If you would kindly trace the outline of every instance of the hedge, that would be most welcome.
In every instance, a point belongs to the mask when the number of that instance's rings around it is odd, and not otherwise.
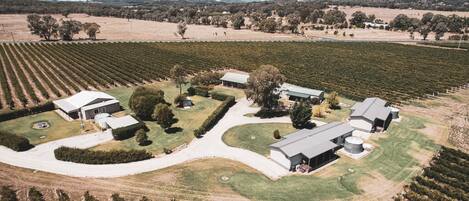
[[[198,129],[194,130],[194,134],[196,137],[200,137],[216,125],[218,122],[225,114],[229,109],[231,107],[236,103],[235,101],[235,97],[233,96],[223,95],[227,97],[226,98],[222,103],[222,104],[218,106],[216,110],[208,117]]]
[[[125,127],[114,129],[112,131],[113,138],[116,140],[124,140],[132,137],[135,135],[136,131],[142,128],[144,128],[145,124],[143,123],[145,122],[139,121],[139,123],[137,124],[126,127]]]
[[[25,151],[30,149],[35,146],[30,144],[30,143],[28,139],[22,136],[19,136],[8,132],[2,131],[0,131],[0,145],[2,145],[11,149],[15,151]]]
[[[196,95],[204,97],[209,97],[209,89],[202,87],[194,87],[194,91],[195,95]]]
[[[57,160],[68,161],[77,163],[90,164],[109,164],[126,163],[145,160],[153,158],[153,155],[144,150],[135,150],[125,151],[121,150],[103,151],[93,151],[85,149],[72,148],[66,147],[59,147],[58,149],[54,150],[54,154]]]
[[[15,110],[10,111],[6,112],[0,113],[0,122],[9,120],[34,114],[40,113],[42,112],[51,111],[55,109],[53,102],[46,102],[46,103],[39,105],[33,107]]]
[[[213,99],[221,101],[224,101],[230,97],[232,97],[232,96],[220,93],[214,92],[213,92],[210,94],[212,98]]]

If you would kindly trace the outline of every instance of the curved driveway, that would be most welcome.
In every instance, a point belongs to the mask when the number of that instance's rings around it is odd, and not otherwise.
[[[218,123],[215,127],[205,134],[203,138],[199,139],[195,139],[184,149],[169,155],[142,161],[120,164],[92,165],[60,161],[55,159],[53,150],[61,146],[75,147],[80,148],[88,148],[112,140],[112,136],[110,132],[102,132],[91,134],[77,136],[50,142],[39,145],[32,149],[25,152],[16,152],[2,146],[0,146],[0,162],[6,163],[15,166],[59,174],[78,177],[117,177],[141,173],[160,169],[190,161],[203,158],[218,157],[234,160],[245,164],[259,171],[272,179],[277,179],[289,173],[286,169],[269,159],[259,154],[243,149],[227,146],[222,140],[223,134],[229,129],[235,126],[253,123],[290,123],[289,117],[284,117],[268,119],[262,119],[255,117],[246,117],[245,114],[258,112],[259,108],[250,107],[251,103],[245,99],[241,99],[232,107]],[[324,124],[321,122],[314,122],[319,125]]]

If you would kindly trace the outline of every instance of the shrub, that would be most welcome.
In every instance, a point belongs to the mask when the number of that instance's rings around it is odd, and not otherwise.
[[[275,109],[261,108],[258,112],[254,114],[254,116],[262,118],[269,118],[280,117],[285,116],[289,114],[289,111],[287,110],[279,109]]]
[[[28,139],[22,136],[19,136],[8,132],[2,131],[0,131],[0,145],[2,145],[11,149],[15,151],[25,151],[30,149],[35,146],[30,144],[30,143]]]
[[[140,121],[139,123],[127,127],[117,128],[112,130],[112,134],[114,139],[117,140],[124,140],[133,137],[136,133],[136,131],[145,127],[145,126],[144,122]]]
[[[161,127],[162,128],[166,130],[172,126],[173,124],[177,122],[177,119],[174,118],[174,115],[172,111],[166,104],[161,104],[161,103],[156,106],[152,115],[152,117]]]
[[[340,104],[337,92],[334,91],[330,93],[326,98],[327,102],[329,105],[331,109],[340,109],[339,102]]]
[[[197,87],[193,88],[195,89],[195,95],[201,96],[204,97],[209,97],[209,89],[201,87]]]
[[[31,201],[45,201],[43,194],[34,187],[31,187],[28,192],[28,200]]]
[[[111,201],[125,201],[125,199],[121,197],[120,196],[118,193],[115,193],[111,195]]]
[[[40,113],[42,112],[51,111],[55,109],[55,107],[53,103],[51,102],[47,102],[47,103],[29,108],[20,109],[6,112],[0,113],[0,122],[9,120],[34,114]]]
[[[352,33],[348,35],[351,37],[354,37],[354,34]]]
[[[198,129],[194,130],[194,136],[198,137],[199,138],[208,131],[215,125],[216,125],[218,121],[222,118],[229,109],[232,106],[236,103],[235,101],[235,97],[233,96],[228,96],[222,103],[203,123]]]
[[[98,201],[98,199],[97,199],[92,195],[88,192],[90,191],[86,191],[83,196],[83,199],[81,200],[86,201]]]
[[[155,88],[147,87],[137,87],[131,96],[129,100],[129,106],[135,114],[138,117],[144,120],[150,120],[151,118],[152,113],[155,107],[158,103],[163,103],[167,104],[165,100],[164,99],[164,92],[161,90]]]
[[[280,139],[281,138],[280,133],[278,129],[276,129],[273,133],[273,137],[276,139]]]
[[[77,163],[92,164],[108,164],[127,163],[136,161],[140,161],[148,159],[153,158],[152,154],[147,152],[144,150],[133,150],[125,151],[121,150],[103,151],[94,151],[83,149],[64,147],[60,147],[53,151],[57,160],[68,161]]]
[[[220,101],[224,101],[230,97],[232,97],[232,96],[220,93],[214,92],[212,92],[211,95],[212,99],[218,100]]]
[[[336,29],[334,32],[334,35],[337,35],[339,33]]]
[[[60,189],[57,189],[56,192],[57,198],[58,196],[58,201],[69,201],[71,200],[68,194],[64,191]]]
[[[182,107],[183,105],[183,101],[187,99],[187,96],[185,94],[181,94],[177,96],[176,96],[174,100],[174,104],[178,107]]]
[[[148,142],[148,137],[146,131],[144,129],[140,129],[138,130],[137,130],[136,134],[136,138],[135,138],[138,144],[141,146],[147,145],[149,141]]]
[[[18,201],[17,195],[16,194],[16,190],[14,190],[9,186],[2,186],[0,190],[0,201]]]
[[[173,151],[172,150],[167,148],[163,148],[163,152],[166,154],[171,154]]]
[[[150,199],[145,196],[141,196],[143,197],[138,201],[152,201]]]
[[[188,88],[187,91],[187,92],[189,96],[193,96],[196,95],[196,91],[194,87],[193,88],[192,86]]]

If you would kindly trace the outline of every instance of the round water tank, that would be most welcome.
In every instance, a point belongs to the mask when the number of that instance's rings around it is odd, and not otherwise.
[[[345,140],[344,149],[348,152],[353,154],[357,154],[362,152],[364,150],[363,145],[363,141],[361,138],[353,136],[349,137],[348,136]]]
[[[389,107],[391,111],[392,118],[394,119],[398,119],[399,117],[399,109],[394,107]]]

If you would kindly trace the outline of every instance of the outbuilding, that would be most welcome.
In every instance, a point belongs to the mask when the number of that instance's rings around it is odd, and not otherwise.
[[[140,122],[133,117],[129,115],[125,115],[127,116],[119,117],[112,117],[108,118],[105,120],[107,125],[110,129],[114,129],[128,127],[135,125],[139,123]]]
[[[82,91],[67,98],[54,101],[53,102],[56,108],[60,110],[67,115],[73,119],[77,119],[81,118],[84,120],[93,119],[96,114],[103,113],[113,113],[121,110],[119,102],[117,99],[103,92],[93,91]]]
[[[312,169],[316,169],[336,159],[335,151],[344,145],[345,138],[351,136],[354,129],[348,123],[334,122],[312,129],[302,129],[288,135],[282,140],[274,144],[270,145],[270,158],[287,169],[291,170],[295,170],[297,165],[304,164],[309,165]]]
[[[308,88],[303,87],[287,83],[283,83],[279,89],[281,97],[290,101],[298,101],[303,100],[314,101],[315,98],[319,104],[321,102],[324,100],[324,91]]]
[[[387,107],[387,103],[385,100],[375,97],[371,98],[368,98],[361,102],[355,104],[351,107],[352,112],[350,116],[350,125],[358,130],[369,132],[374,132],[378,129],[386,130],[388,127],[392,119],[391,108]]]
[[[245,88],[247,83],[248,77],[249,79],[249,75],[248,73],[240,72],[228,72],[224,74],[224,76],[219,80],[221,80],[223,85],[225,86],[232,87],[241,88]]]

